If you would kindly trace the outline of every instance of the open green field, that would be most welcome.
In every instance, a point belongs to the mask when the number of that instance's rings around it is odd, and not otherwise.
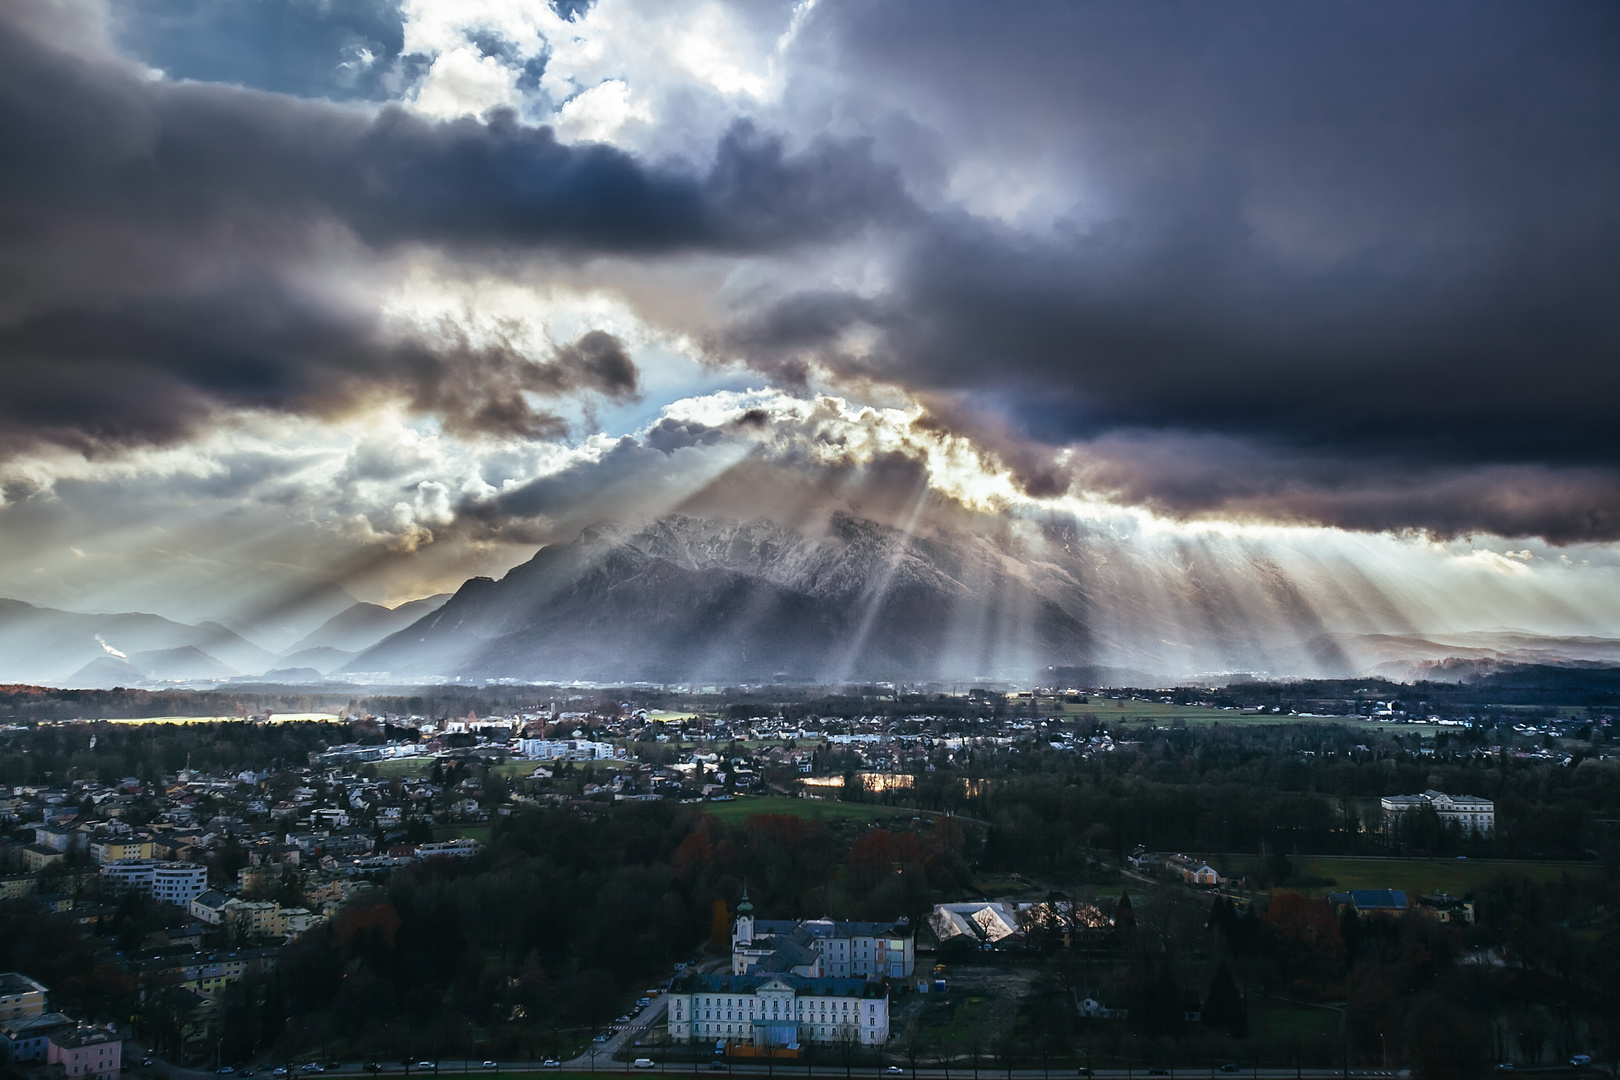
[[[647,715],[649,720],[656,722],[675,722],[694,719],[699,715],[694,712],[686,711],[648,710]]]
[[[1093,697],[1088,704],[1063,704],[1064,716],[1094,715],[1101,721],[1151,722],[1162,727],[1179,720],[1190,726],[1221,724],[1235,726],[1266,726],[1323,723],[1341,724],[1349,727],[1388,730],[1431,737],[1439,729],[1428,725],[1396,725],[1354,716],[1296,716],[1247,713],[1242,711],[1131,700],[1111,700]]]
[[[809,820],[846,821],[870,821],[932,815],[908,808],[858,803],[847,803],[833,800],[797,799],[779,796],[738,796],[735,801],[704,803],[702,811],[728,822],[739,822],[754,814],[776,814],[798,816]]]
[[[418,779],[427,775],[432,766],[432,758],[420,757],[390,759],[373,763],[380,777],[386,779]]]
[[[1500,874],[1522,875],[1537,881],[1555,880],[1566,872],[1574,876],[1596,874],[1596,864],[1568,862],[1543,862],[1477,859],[1426,859],[1335,857],[1297,857],[1293,860],[1297,873],[1306,876],[1336,879],[1335,889],[1402,889],[1414,900],[1420,894],[1444,891],[1458,896],[1481,887]]]
[[[1253,1017],[1254,1033],[1263,1036],[1338,1037],[1341,1015],[1337,1010],[1290,1001],[1274,997],[1265,997],[1256,1006]]]
[[[435,842],[442,842],[462,838],[469,838],[485,845],[489,843],[491,835],[491,826],[484,824],[466,824],[464,825],[437,825],[433,827],[433,837]]]

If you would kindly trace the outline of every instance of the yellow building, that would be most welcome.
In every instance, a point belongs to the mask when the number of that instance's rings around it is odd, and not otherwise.
[[[10,874],[0,876],[0,900],[7,900],[23,898],[34,894],[37,889],[37,878],[29,874]]]
[[[90,846],[91,853],[97,862],[103,864],[133,860],[152,859],[152,844],[150,840],[129,838],[127,839],[113,839],[93,842]]]
[[[41,984],[26,976],[14,972],[0,974],[0,1020],[7,1020],[38,1016],[45,1012],[47,989]]]
[[[63,852],[37,844],[25,845],[23,851],[25,866],[30,873],[36,873],[44,869],[48,866],[63,862],[65,857]]]
[[[281,882],[281,865],[276,863],[264,863],[259,865],[242,867],[238,872],[238,885],[243,896],[251,901],[272,895]]]
[[[237,901],[230,905],[227,917],[249,935],[280,938],[287,934],[286,919],[278,902],[272,901],[251,902]]]

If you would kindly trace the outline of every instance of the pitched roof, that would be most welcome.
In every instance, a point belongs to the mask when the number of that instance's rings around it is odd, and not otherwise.
[[[670,984],[669,993],[726,993],[751,995],[767,983],[778,982],[792,988],[797,996],[825,996],[881,999],[888,996],[887,982],[855,978],[811,978],[785,973],[737,975],[725,974],[688,973],[674,978]]]

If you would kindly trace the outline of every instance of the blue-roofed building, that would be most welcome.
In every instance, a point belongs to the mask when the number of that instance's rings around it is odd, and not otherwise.
[[[1329,904],[1338,911],[1348,906],[1360,914],[1375,914],[1404,915],[1407,909],[1407,897],[1404,890],[1380,889],[1353,889],[1349,891],[1330,893],[1327,898]]]
[[[906,917],[890,922],[852,922],[827,919],[793,920],[756,920],[745,890],[734,927],[732,974],[781,973],[807,977],[908,979],[915,970],[915,935]]]
[[[46,1058],[48,1038],[55,1032],[76,1026],[77,1022],[65,1014],[52,1012],[0,1020],[0,1061],[11,1063],[42,1061]]]
[[[832,1043],[851,1041],[866,1045],[881,1045],[889,1038],[889,985],[882,978],[814,978],[782,973],[730,974],[688,974],[676,977],[669,987],[667,1016],[670,1038],[682,1042],[721,1042],[757,1046],[797,1047],[807,1042]]]

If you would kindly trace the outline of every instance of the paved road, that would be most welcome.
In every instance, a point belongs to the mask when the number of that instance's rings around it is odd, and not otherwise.
[[[753,1076],[834,1080],[1044,1080],[1076,1080],[1075,1068],[1004,1070],[985,1065],[976,1072],[965,1068],[942,1069],[936,1068],[859,1067],[846,1070],[829,1059],[810,1068],[797,1064],[733,1064],[715,1077],[728,1073]],[[661,996],[606,1044],[595,1044],[596,1054],[585,1053],[564,1063],[562,1069],[570,1073],[593,1072],[608,1074],[654,1073],[703,1074],[711,1072],[704,1064],[658,1063],[651,1069],[635,1070],[630,1060],[616,1061],[612,1055],[654,1024],[662,1023],[666,1000]],[[1257,1080],[1330,1080],[1347,1076],[1359,1080],[1387,1080],[1411,1074],[1352,1068],[1347,1074],[1337,1069],[1245,1068],[1234,1075],[1205,1067],[1178,1067],[1154,1074],[1145,1069],[1097,1069],[1094,1074],[1098,1078],[1129,1080],[1159,1075],[1190,1078],[1237,1076]],[[482,1074],[555,1073],[532,1061],[499,1061],[488,1069],[478,1060],[441,1060],[433,1071],[385,1064],[379,1072],[386,1077],[477,1076]],[[211,1069],[188,1069],[155,1059],[152,1068],[135,1070],[146,1077],[161,1069],[175,1080],[219,1080]],[[295,1068],[284,1080],[325,1080],[335,1075],[356,1078],[369,1075],[361,1062],[326,1068],[322,1074],[304,1074]],[[1535,1073],[1557,1072],[1572,1078],[1610,1075],[1600,1066],[1590,1069],[1536,1069]],[[139,1062],[145,1053],[138,1043],[126,1043],[127,1061]],[[270,1066],[255,1070],[254,1080],[273,1080]]]
[[[604,1043],[594,1043],[580,1055],[563,1063],[563,1067],[570,1070],[613,1068],[616,1064],[612,1058],[622,1048],[629,1047],[655,1024],[661,1024],[666,1013],[668,998],[667,994],[660,994],[628,1024],[617,1025],[617,1033]]]

